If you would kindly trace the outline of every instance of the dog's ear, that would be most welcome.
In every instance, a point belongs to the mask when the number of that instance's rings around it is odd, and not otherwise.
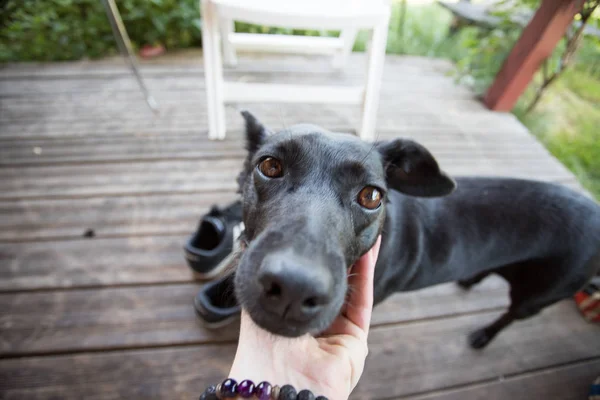
[[[242,193],[246,179],[252,170],[252,166],[251,164],[253,157],[256,152],[262,145],[271,132],[264,127],[260,121],[252,114],[248,111],[245,110],[240,112],[245,121],[246,135],[246,148],[248,152],[246,159],[244,163],[244,167],[237,178],[238,186],[238,193]]]
[[[406,194],[421,197],[434,197],[447,195],[456,188],[455,182],[439,168],[437,161],[425,147],[411,140],[396,139],[389,141],[376,143],[376,147],[381,155],[386,173],[387,184],[392,188]]]
[[[264,142],[270,133],[256,117],[248,111],[245,110],[240,112],[245,121],[246,135],[246,147],[248,151],[250,156],[256,152]]]

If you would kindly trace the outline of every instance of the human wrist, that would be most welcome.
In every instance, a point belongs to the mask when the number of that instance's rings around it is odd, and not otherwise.
[[[282,386],[276,385],[263,381],[257,384],[249,380],[244,380],[238,383],[234,378],[228,378],[218,384],[209,386],[200,396],[199,400],[238,400],[242,399],[271,400],[329,400],[327,397],[313,393],[312,391],[306,389],[298,390],[293,386],[288,384]]]
[[[228,376],[240,382],[246,380],[250,380],[258,385],[262,382],[267,382],[273,386],[281,388],[285,386],[291,386],[299,393],[304,390],[308,390],[315,395],[312,397],[298,397],[298,399],[310,399],[314,400],[318,397],[333,399],[339,398],[334,396],[331,387],[323,386],[323,383],[313,377],[305,375],[303,371],[305,367],[300,359],[293,349],[287,348],[280,346],[275,346],[265,351],[258,357],[255,353],[249,354],[247,352],[237,353]],[[279,399],[292,400],[296,400],[296,397],[280,397]],[[278,399],[277,396],[272,399]],[[340,398],[348,398],[343,396]]]

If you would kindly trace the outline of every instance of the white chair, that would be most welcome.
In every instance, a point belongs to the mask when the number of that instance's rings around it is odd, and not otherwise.
[[[236,102],[265,102],[330,103],[362,106],[362,123],[359,136],[366,140],[373,140],[384,61],[390,11],[390,4],[385,0],[201,0],[203,45],[209,129],[209,139],[221,139],[225,138],[225,103]],[[285,52],[299,52],[307,54],[333,54],[335,67],[342,67],[351,51],[358,29],[366,29],[371,32],[370,43],[368,47],[368,66],[365,84],[358,87],[338,87],[319,85],[303,85],[227,82],[223,78],[223,59],[229,64],[236,64],[236,49]],[[341,30],[340,38],[308,37],[281,35],[244,34],[233,32],[233,22],[237,20],[267,26],[279,26],[300,29],[314,29]]]

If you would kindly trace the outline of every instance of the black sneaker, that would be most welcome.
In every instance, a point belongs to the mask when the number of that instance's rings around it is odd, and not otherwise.
[[[232,258],[239,248],[239,238],[244,229],[242,221],[242,208],[239,200],[223,208],[213,206],[209,213],[202,217],[197,230],[190,238],[184,247],[186,259],[196,278],[204,280],[213,278],[219,275],[231,261]]]
[[[241,307],[239,306],[235,297],[233,280],[234,276],[234,271],[228,274],[203,286],[194,299],[194,307],[197,314],[208,328],[215,329],[223,327],[239,319],[241,312]]]

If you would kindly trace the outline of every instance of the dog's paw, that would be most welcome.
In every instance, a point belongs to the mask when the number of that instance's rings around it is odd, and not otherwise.
[[[487,334],[485,327],[469,334],[468,339],[470,346],[474,349],[481,349],[488,345],[490,341],[494,338]]]

